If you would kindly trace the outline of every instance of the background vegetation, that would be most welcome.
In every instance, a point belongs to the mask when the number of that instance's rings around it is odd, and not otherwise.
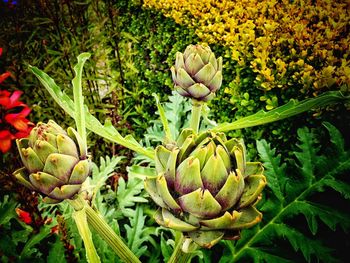
[[[66,93],[71,94],[71,82],[76,56],[83,52],[93,53],[84,69],[84,94],[90,110],[100,120],[111,119],[114,126],[124,135],[131,133],[139,140],[146,138],[145,143],[153,143],[156,108],[152,93],[157,93],[163,102],[167,100],[173,86],[169,69],[174,62],[175,52],[184,50],[187,45],[202,42],[208,43],[216,54],[224,59],[224,85],[209,106],[211,110],[210,118],[218,122],[229,122],[262,109],[270,110],[287,102],[292,98],[299,99],[316,96],[327,90],[341,90],[348,94],[350,85],[349,44],[349,7],[347,1],[218,1],[175,1],[99,0],[89,1],[29,0],[25,1],[0,1],[0,45],[3,49],[3,54],[0,58],[0,68],[11,72],[12,78],[3,83],[1,89],[24,91],[22,98],[33,110],[29,117],[33,123],[52,119],[66,127],[74,123],[54,102],[32,74],[28,72],[28,64],[36,66],[49,74]],[[24,258],[58,258],[53,256],[64,252],[67,260],[72,262],[83,260],[82,246],[78,239],[76,230],[70,228],[62,219],[67,211],[63,208],[52,212],[50,208],[40,206],[37,196],[15,184],[11,178],[12,171],[19,166],[14,147],[12,151],[1,156],[0,193],[0,209],[6,218],[0,216],[0,230],[7,239],[0,239],[0,259],[15,260],[20,251]],[[350,115],[348,111],[349,105],[337,105],[264,126],[231,132],[231,136],[241,136],[245,139],[251,160],[259,158],[255,140],[265,139],[281,158],[281,162],[293,162],[298,138],[297,130],[305,126],[318,133],[319,142],[329,137],[325,129],[319,129],[323,121],[330,121],[344,136],[345,148],[349,148],[350,141],[349,132]],[[132,227],[143,221],[129,221],[128,214],[114,214],[110,212],[121,207],[116,195],[119,190],[132,197],[140,193],[131,181],[123,188],[120,178],[127,179],[126,167],[131,162],[126,160],[110,164],[111,172],[106,176],[107,188],[102,188],[101,200],[106,216],[112,224],[117,219]],[[90,149],[95,160],[108,155],[133,157],[130,151],[91,135],[89,139]],[[322,222],[317,239],[345,240],[345,232],[335,227],[333,233]],[[348,204],[334,191],[328,189],[327,196],[340,211]],[[328,246],[338,252],[338,259],[350,246],[348,242],[327,242]],[[13,208],[18,207],[30,213],[33,221],[28,225],[20,220]],[[163,255],[167,253],[165,246],[167,233],[157,235],[156,240],[162,240],[162,249],[156,246],[156,241],[150,240],[148,245],[161,250]],[[148,226],[143,234],[156,233],[151,220],[148,216],[143,222]],[[295,219],[294,225],[305,224],[305,219],[300,216]],[[223,242],[212,254],[223,249],[228,247]],[[141,213],[136,207],[136,201],[126,205]],[[144,208],[143,213],[150,215],[150,211]],[[282,241],[282,249],[289,246]],[[49,211],[58,215],[56,220]],[[120,229],[126,234],[128,227]],[[317,198],[325,199],[322,193]],[[148,261],[151,255],[144,255]],[[299,253],[296,258],[303,260]],[[134,243],[135,248],[142,245]],[[4,251],[11,251],[4,256]]]

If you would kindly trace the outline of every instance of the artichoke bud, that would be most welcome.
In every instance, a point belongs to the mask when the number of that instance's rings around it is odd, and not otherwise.
[[[39,123],[32,130],[28,138],[16,140],[17,145],[20,155],[24,167],[17,170],[13,173],[20,183],[32,190],[38,191],[45,196],[44,201],[51,203],[57,203],[67,198],[71,198],[80,191],[82,184],[89,175],[91,171],[91,162],[86,156],[86,149],[80,136],[74,129],[68,128],[68,133],[52,120],[47,123]]]
[[[238,239],[241,229],[250,227],[261,221],[262,215],[255,207],[260,199],[261,193],[266,184],[266,180],[261,163],[257,162],[246,162],[244,140],[234,139],[228,140],[224,134],[207,131],[196,135],[191,129],[185,129],[180,134],[173,148],[167,148],[161,145],[156,148],[156,166],[158,174],[157,178],[148,178],[145,182],[145,188],[149,195],[160,208],[155,215],[155,220],[162,226],[181,231],[200,246],[210,248],[222,239]],[[207,61],[211,59],[209,54],[203,61]]]
[[[222,57],[216,59],[215,55],[208,46],[198,45],[190,45],[185,49],[184,53],[177,52],[176,55],[175,65],[171,68],[172,78],[175,84],[175,89],[180,95],[194,99],[198,101],[209,101],[215,96],[215,92],[219,89],[222,83]]]

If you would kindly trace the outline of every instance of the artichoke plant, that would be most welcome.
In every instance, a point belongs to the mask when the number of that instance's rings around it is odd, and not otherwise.
[[[68,128],[67,132],[52,120],[47,123],[39,123],[32,130],[28,138],[23,138],[16,141],[20,156],[24,166],[13,173],[20,183],[32,190],[37,191],[45,195],[44,201],[48,203],[57,203],[65,199],[72,198],[81,188],[82,184],[90,173],[91,169],[91,164],[89,159],[87,158],[86,149],[79,134],[72,128]]]
[[[222,56],[216,59],[215,55],[208,46],[198,45],[190,45],[185,49],[184,53],[178,52],[176,54],[175,66],[171,67],[172,77],[175,84],[175,89],[180,95],[200,101],[208,101],[214,97],[216,92],[220,87],[222,83]]]
[[[157,177],[145,179],[145,188],[159,208],[155,215],[155,220],[161,225],[176,230],[182,231],[200,246],[209,248],[222,239],[238,239],[241,229],[250,227],[261,221],[262,215],[254,206],[260,199],[261,192],[266,184],[266,179],[263,173],[262,163],[256,162],[246,162],[245,148],[243,141],[235,138],[228,140],[223,133],[216,133],[209,131],[197,134],[191,129],[184,129],[175,144],[161,145],[156,148],[156,165]]]

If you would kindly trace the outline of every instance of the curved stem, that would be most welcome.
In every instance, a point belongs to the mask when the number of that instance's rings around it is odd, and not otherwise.
[[[203,103],[195,100],[192,100],[192,111],[190,124],[190,128],[192,128],[196,134],[197,133],[198,133],[200,121],[202,107]]]
[[[185,238],[184,237],[182,233],[181,232],[181,236],[176,245],[172,255],[169,260],[168,263],[186,263],[190,261],[193,255],[194,254],[190,252],[193,252],[196,248],[192,251],[193,250],[186,252],[183,251],[183,246],[185,242],[186,244],[187,239]]]
[[[91,233],[88,225],[85,211],[85,207],[82,209],[74,212],[72,216],[77,226],[79,233],[83,240],[86,252],[87,261],[90,263],[99,263],[101,262],[99,257],[97,253],[93,242]]]
[[[86,212],[88,222],[95,230],[106,242],[114,251],[120,258],[122,260],[127,263],[141,263],[140,261],[132,251],[126,246],[122,240],[104,220],[101,215],[91,208],[81,196],[77,196],[79,197],[73,200],[69,200],[69,203],[73,206],[75,210],[80,210],[84,208]]]

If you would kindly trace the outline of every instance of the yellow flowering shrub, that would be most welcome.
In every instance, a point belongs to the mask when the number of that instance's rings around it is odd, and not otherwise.
[[[193,28],[202,41],[212,44],[218,44],[228,47],[233,60],[237,61],[239,66],[249,66],[257,74],[256,79],[258,86],[265,90],[270,90],[275,87],[284,89],[296,84],[304,91],[312,88],[315,94],[336,85],[338,87],[345,84],[350,88],[350,60],[349,56],[350,30],[350,4],[348,0],[260,0],[224,0],[220,1],[206,0],[144,0],[144,7],[154,8],[173,18],[176,22]]]

